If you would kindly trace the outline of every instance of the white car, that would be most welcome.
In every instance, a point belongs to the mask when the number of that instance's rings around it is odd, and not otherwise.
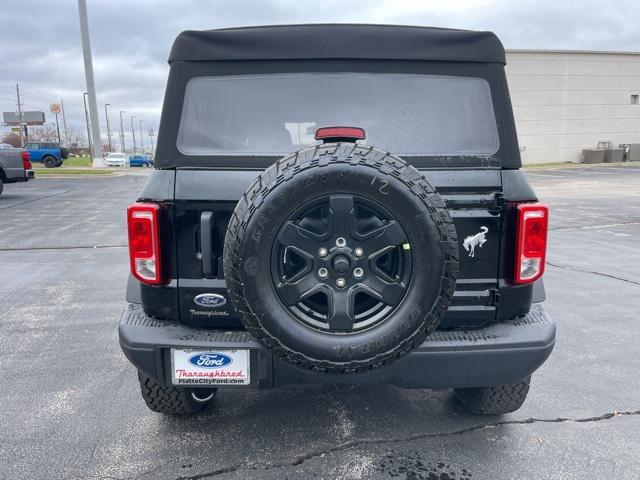
[[[109,153],[105,159],[105,166],[110,167],[124,167],[128,166],[128,155],[124,153]]]

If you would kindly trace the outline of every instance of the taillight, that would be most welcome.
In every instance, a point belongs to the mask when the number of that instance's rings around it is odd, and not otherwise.
[[[524,203],[517,206],[517,242],[514,277],[514,283],[519,284],[531,283],[541,277],[544,272],[545,267],[547,243],[548,215],[548,209],[546,205]]]
[[[29,152],[25,151],[21,153],[21,155],[23,164],[23,168],[26,170],[30,170],[32,169],[32,165],[30,161],[30,157]]]
[[[130,261],[132,274],[140,281],[147,284],[159,284],[163,282],[160,248],[159,221],[160,206],[152,203],[134,203],[128,207],[127,214]]]

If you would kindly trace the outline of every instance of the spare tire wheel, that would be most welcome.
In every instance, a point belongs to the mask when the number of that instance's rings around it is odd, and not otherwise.
[[[385,365],[418,347],[438,325],[453,295],[458,267],[458,245],[454,225],[442,199],[420,172],[397,157],[374,148],[347,143],[331,143],[299,151],[278,161],[259,176],[237,204],[226,233],[224,252],[224,271],[230,298],[244,325],[265,347],[299,367],[327,373],[347,373],[364,372]]]

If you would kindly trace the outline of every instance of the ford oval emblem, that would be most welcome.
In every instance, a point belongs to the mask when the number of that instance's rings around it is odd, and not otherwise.
[[[219,353],[200,353],[192,355],[188,358],[189,363],[197,367],[204,368],[221,368],[229,365],[234,361],[231,357],[227,355]]]
[[[218,294],[212,293],[206,293],[198,295],[194,298],[194,302],[198,305],[205,307],[220,307],[226,304],[226,300],[224,296]]]

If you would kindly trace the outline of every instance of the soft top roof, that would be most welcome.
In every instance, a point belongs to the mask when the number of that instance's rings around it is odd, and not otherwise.
[[[505,63],[504,47],[494,33],[486,32],[426,27],[358,24],[309,24],[303,25],[262,26],[200,31],[184,31],[175,39],[168,62],[181,61],[265,60],[348,59],[403,60]]]

